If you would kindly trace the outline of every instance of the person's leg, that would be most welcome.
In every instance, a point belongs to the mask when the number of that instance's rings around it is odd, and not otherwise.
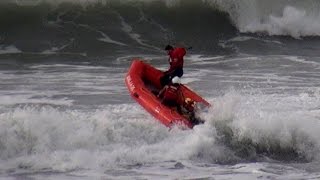
[[[160,78],[160,82],[163,87],[169,83],[171,83],[169,82],[173,79],[172,78],[176,76],[181,77],[183,76],[183,69],[181,68],[179,68],[177,69],[171,73],[168,73],[164,75]]]
[[[160,83],[162,86],[163,87],[168,84],[169,84],[169,83],[171,79],[170,78],[170,74],[167,74],[163,75],[160,79]]]
[[[175,75],[181,78],[183,75],[183,70],[184,69],[180,68],[175,71]]]
[[[169,75],[170,77],[169,76],[170,80],[176,76],[180,77],[179,78],[183,76],[183,70],[180,68],[179,68],[175,70]]]

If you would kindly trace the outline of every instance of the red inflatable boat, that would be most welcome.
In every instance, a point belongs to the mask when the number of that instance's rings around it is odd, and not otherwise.
[[[135,100],[144,108],[157,119],[162,123],[168,127],[172,127],[174,125],[178,125],[184,127],[192,128],[195,124],[191,122],[188,118],[178,113],[174,108],[170,108],[162,104],[160,99],[156,97],[156,92],[159,92],[161,88],[160,79],[163,76],[163,72],[142,61],[137,59],[138,60],[133,60],[125,79],[126,86],[127,86],[130,93],[134,100]],[[189,98],[205,107],[209,107],[211,105],[209,103],[194,92],[184,85],[181,85],[181,89],[183,94],[185,98]]]

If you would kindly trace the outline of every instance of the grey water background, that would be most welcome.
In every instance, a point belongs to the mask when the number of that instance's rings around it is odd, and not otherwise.
[[[77,1],[70,0],[42,1],[19,1],[8,0],[0,2],[0,179],[282,179],[319,179],[319,145],[320,91],[319,87],[320,49],[320,4],[317,0],[297,1],[288,0],[272,1],[232,0],[180,1],[169,0]],[[124,83],[124,78],[133,58],[140,58],[160,69],[168,68],[167,57],[163,49],[167,43],[187,47],[192,46],[185,59],[185,74],[182,81],[214,105],[208,112],[201,114],[206,123],[186,132],[176,129],[169,131],[132,100]]]

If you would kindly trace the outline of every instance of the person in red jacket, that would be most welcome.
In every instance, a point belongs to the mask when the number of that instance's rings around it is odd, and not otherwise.
[[[185,98],[185,100],[182,106],[182,114],[186,117],[194,124],[199,124],[200,122],[196,117],[195,112],[195,108],[196,102],[189,98]]]
[[[195,108],[196,102],[189,98],[184,98],[184,96],[180,88],[180,79],[178,76],[174,76],[176,77],[172,78],[171,83],[168,84],[164,86],[164,87],[159,93],[157,97],[161,99],[161,103],[169,107],[171,107],[176,108],[177,112],[187,118],[191,123],[195,125],[196,124],[202,123],[204,122],[195,117]]]
[[[182,77],[183,75],[183,68],[184,60],[183,58],[186,54],[186,49],[181,47],[175,47],[175,48],[170,45],[167,45],[165,48],[169,56],[168,62],[169,60],[170,68],[166,71],[164,72],[164,76],[161,77],[160,81],[162,86],[164,86],[170,82],[172,78],[176,76],[178,77]]]
[[[176,107],[178,112],[181,113],[181,109],[180,105],[182,102],[182,93],[180,89],[180,78],[176,76],[173,79],[172,77],[172,82],[164,86],[164,87],[159,93],[157,97],[160,98],[162,103],[167,106],[172,107]]]

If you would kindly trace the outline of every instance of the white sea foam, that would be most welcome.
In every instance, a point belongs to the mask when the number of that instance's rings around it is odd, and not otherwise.
[[[271,35],[289,35],[298,38],[302,36],[320,36],[320,21],[319,23],[320,12],[319,10],[320,4],[317,0],[305,1],[297,1],[283,0],[279,1],[273,0],[269,1],[235,0],[213,0],[209,1],[214,5],[217,5],[223,9],[228,12],[238,29],[242,32],[263,32],[267,33]]]
[[[55,54],[69,46],[73,43],[74,39],[71,39],[70,42],[59,47],[52,47],[51,49],[45,50],[42,52],[40,53],[43,54],[49,55],[51,54]]]
[[[312,95],[306,94],[301,94],[297,96],[292,96],[282,97],[284,96],[256,94],[244,96],[232,91],[223,97],[213,100],[214,109],[208,117],[208,124],[214,124],[218,121],[222,121],[233,129],[237,139],[248,138],[252,140],[255,143],[260,144],[279,141],[281,147],[291,147],[305,153],[307,158],[313,158],[319,156],[319,142],[317,138],[317,132],[320,128],[317,118],[310,114],[310,109],[318,108],[320,101],[317,93],[316,92]]]
[[[0,54],[13,54],[19,53],[23,52],[14,46],[12,45],[10,46],[0,46]]]
[[[127,46],[127,45],[123,43],[112,39],[106,34],[100,30],[94,28],[89,26],[90,25],[85,24],[81,24],[78,26],[83,27],[90,30],[98,33],[101,34],[102,38],[99,38],[97,39],[103,42],[110,43],[122,46]]]
[[[189,160],[210,163],[236,161],[237,158],[232,151],[218,140],[220,135],[217,134],[221,127],[216,126],[216,122],[224,122],[235,134],[233,141],[239,141],[243,138],[249,138],[255,143],[263,145],[274,142],[280,142],[281,146],[295,149],[310,158],[317,156],[319,143],[317,136],[319,130],[318,119],[309,113],[309,108],[317,107],[320,98],[315,99],[308,95],[286,97],[263,95],[243,95],[231,91],[222,97],[210,99],[214,107],[201,115],[207,120],[204,125],[196,126],[193,130],[183,131],[174,128],[170,131],[138,106],[134,104],[114,105],[108,105],[98,110],[89,112],[82,112],[78,110],[63,110],[49,106],[33,106],[17,107],[11,111],[0,114],[1,144],[1,169],[15,169],[19,172],[18,167],[23,167],[37,171],[48,168],[54,171],[67,171],[81,169],[94,169],[99,172],[114,167],[125,165],[144,164],[171,161],[182,161]],[[308,146],[312,143],[313,147]]]
[[[230,39],[226,42],[245,42],[251,40],[261,41],[264,42],[269,43],[284,44],[279,41],[273,40],[268,40],[260,38],[258,38],[247,36],[238,36],[236,37],[235,37],[231,39]]]
[[[312,65],[318,67],[320,67],[320,63],[315,61],[307,60],[302,57],[291,56],[287,56],[283,58],[293,61],[294,62],[296,62],[306,64]]]
[[[145,40],[141,39],[141,35],[134,32],[133,29],[125,20],[119,13],[118,15],[119,19],[121,20],[122,30],[128,34],[130,38],[131,37],[134,40],[139,44],[145,47],[148,47],[153,49],[160,50],[158,47],[152,45],[145,42],[143,41]]]
[[[248,24],[240,29],[243,32],[266,32],[271,35],[289,35],[298,38],[301,36],[320,36],[320,24],[319,20],[320,16],[320,11],[318,15],[313,15],[307,14],[307,10],[293,7],[289,6],[286,6],[283,11],[283,14],[280,16],[274,15],[270,15],[268,19],[263,22],[257,22]]]
[[[64,105],[71,106],[73,101],[73,100],[68,99],[66,98],[56,99],[44,98],[40,98],[34,99],[33,96],[36,95],[41,95],[35,92],[32,92],[32,94],[26,95],[18,95],[20,94],[15,95],[11,94],[12,95],[5,95],[0,96],[0,105],[9,105],[24,104],[28,103],[35,104],[45,104],[60,105]],[[46,96],[48,96],[49,92],[48,93],[47,91]]]

